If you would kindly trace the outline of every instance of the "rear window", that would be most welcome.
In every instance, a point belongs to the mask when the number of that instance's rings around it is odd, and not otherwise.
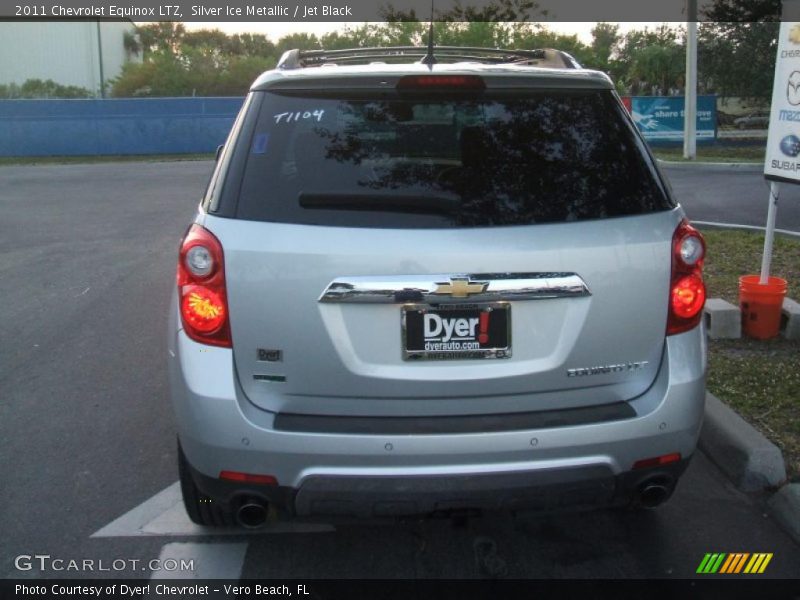
[[[239,141],[248,145],[236,213],[239,218],[277,222],[341,226],[394,227],[479,227],[564,222],[642,214],[673,208],[632,129],[610,91],[541,91],[512,96],[449,97],[445,98],[395,97],[373,100],[302,97],[265,93],[253,132]]]

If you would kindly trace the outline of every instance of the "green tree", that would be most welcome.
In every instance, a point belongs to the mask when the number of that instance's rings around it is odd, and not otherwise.
[[[126,41],[126,49],[142,54],[142,63],[129,63],[112,83],[112,96],[244,95],[253,80],[262,72],[274,66],[283,51],[296,48],[303,50],[369,47],[423,45],[427,43],[428,23],[416,21],[395,20],[356,26],[345,26],[342,30],[319,37],[312,34],[299,33],[286,36],[274,43],[262,35],[252,34],[227,35],[217,29],[186,31],[181,24],[165,23],[147,24],[137,29],[137,34]],[[481,14],[457,4],[450,14],[462,18],[482,17],[478,20],[438,21],[434,24],[436,45],[522,48],[556,48],[570,53],[580,62],[588,66],[596,66],[595,51],[574,36],[561,35],[548,29],[541,23],[523,22],[501,22],[492,18],[512,18],[539,8],[532,0],[496,0]]]
[[[77,86],[65,85],[58,84],[52,80],[28,79],[20,85],[14,84],[0,85],[0,98],[7,99],[40,99],[55,98],[66,99],[89,98],[94,96],[88,89]]]
[[[294,33],[281,38],[276,45],[278,57],[284,52],[291,49],[310,50],[318,50],[323,48],[319,39],[315,34],[301,33]]]
[[[253,80],[262,72],[274,66],[277,59],[277,48],[265,36],[258,34],[238,34],[230,36],[217,29],[185,31],[180,24],[156,23],[138,27],[136,39],[143,57],[142,63],[129,63],[124,66],[120,76],[111,82],[112,95],[117,97],[140,96],[183,96],[192,95],[213,96],[244,95]],[[297,37],[287,43],[297,43]],[[307,39],[301,36],[299,42]]]
[[[630,30],[618,42],[615,53],[617,57],[609,62],[610,75],[626,93],[647,95],[669,93],[669,89],[681,87],[683,83],[683,71],[685,63],[684,47],[680,31],[665,24],[652,29],[646,27],[640,30]]]
[[[676,44],[652,44],[638,51],[635,55],[630,70],[630,77],[635,83],[635,89],[640,93],[651,93],[655,95],[669,95],[671,90],[675,90],[683,86],[685,61],[683,60],[685,48]]]
[[[510,45],[515,48],[526,49],[551,48],[564,51],[570,54],[582,65],[587,65],[591,60],[592,54],[590,48],[580,41],[577,35],[566,35],[555,32],[538,23],[512,24],[512,35],[510,41]]]
[[[536,0],[490,0],[477,6],[469,5],[465,7],[460,0],[455,0],[452,8],[446,11],[434,10],[434,21],[447,22],[472,21],[481,22],[532,22],[536,16],[546,16],[548,11],[542,9]],[[401,22],[418,21],[427,22],[432,18],[430,14],[417,15],[415,10],[404,11],[396,9],[393,4],[389,3],[381,8],[380,13],[383,19],[388,22]]]
[[[224,56],[230,54],[230,46],[228,36],[223,32],[217,29],[203,29],[186,32],[180,41],[180,53],[185,53],[188,48],[192,48],[208,56]]]
[[[192,86],[187,68],[172,54],[159,53],[140,63],[126,63],[118,77],[111,81],[111,95],[115,97],[183,96],[192,95]]]
[[[217,81],[212,95],[219,96],[235,96],[244,95],[252,82],[263,72],[274,67],[276,62],[273,57],[250,56],[238,56],[230,61]]]
[[[699,24],[698,41],[698,76],[706,88],[722,96],[737,96],[752,99],[769,98],[771,94],[777,47],[781,6],[780,0],[715,0],[704,12],[704,16],[710,21]]]
[[[154,22],[136,28],[136,35],[139,41],[138,46],[142,53],[144,60],[154,53],[166,53],[173,54],[179,50],[183,38],[186,33],[185,27],[182,23],[170,22]]]
[[[245,33],[239,33],[228,37],[226,44],[229,50],[229,53],[240,56],[270,58],[276,55],[276,46],[263,34]]]
[[[352,27],[346,25],[342,31],[329,33],[324,35],[320,38],[320,43],[321,47],[327,50],[334,50],[350,48],[361,48],[391,45],[396,45],[395,40],[385,34],[387,33],[378,25],[365,23],[362,26]]]
[[[599,22],[591,30],[592,38],[591,49],[592,57],[586,65],[607,72],[611,71],[611,61],[620,41],[619,26],[608,23]]]
[[[388,22],[383,25],[385,32],[389,39],[393,40],[394,45],[417,45],[422,44],[424,31],[426,30],[425,24],[418,22],[413,22],[396,21],[392,22]]]
[[[454,8],[444,15],[446,20],[488,22],[513,22],[517,21],[526,22],[532,21],[537,16],[547,16],[547,11],[541,9],[539,3],[534,0],[493,0],[481,6],[470,5],[463,7],[460,2],[456,0]]]
[[[434,39],[436,45],[449,46],[497,47],[507,47],[510,42],[510,33],[507,27],[502,23],[485,21],[473,21],[469,22],[434,22]],[[423,45],[427,43],[427,31],[422,41]]]

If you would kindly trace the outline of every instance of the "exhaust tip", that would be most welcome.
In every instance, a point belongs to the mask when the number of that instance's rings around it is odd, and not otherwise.
[[[256,529],[264,526],[268,518],[268,504],[262,500],[248,498],[243,501],[236,512],[236,522],[243,527],[250,529]]]
[[[655,481],[647,482],[641,486],[638,495],[638,501],[639,505],[645,508],[654,508],[664,503],[671,495],[672,489],[662,481]]]

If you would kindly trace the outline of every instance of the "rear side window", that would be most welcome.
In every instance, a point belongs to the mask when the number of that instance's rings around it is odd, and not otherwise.
[[[254,130],[238,142],[249,145],[238,199],[237,216],[243,219],[304,224],[379,227],[479,227],[565,222],[641,214],[673,208],[632,129],[609,91],[540,91],[522,95],[430,98],[401,96],[375,100],[299,97],[266,92]]]

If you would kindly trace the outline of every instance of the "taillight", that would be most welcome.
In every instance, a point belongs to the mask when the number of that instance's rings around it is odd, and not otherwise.
[[[457,91],[461,90],[466,91],[480,91],[485,89],[485,83],[482,77],[475,75],[408,75],[400,78],[396,86],[399,91]]]
[[[225,281],[223,251],[219,240],[205,228],[195,224],[189,229],[181,244],[177,272],[177,280],[181,318],[184,330],[191,339],[206,344],[231,348],[231,341]]]
[[[697,326],[700,322],[706,297],[706,288],[701,274],[705,256],[705,243],[701,234],[685,220],[677,226],[672,239],[672,263],[667,336],[687,331]]]

